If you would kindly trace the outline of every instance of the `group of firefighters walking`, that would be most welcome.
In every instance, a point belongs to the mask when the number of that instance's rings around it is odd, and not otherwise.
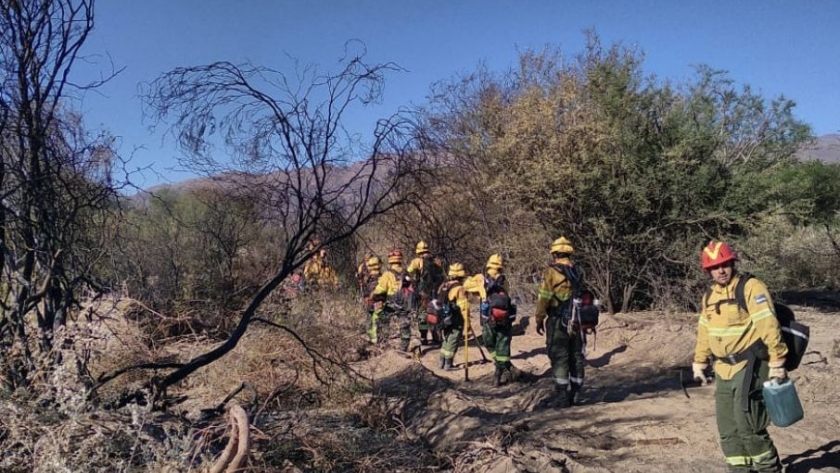
[[[782,472],[779,455],[766,430],[769,422],[763,397],[754,395],[767,378],[786,379],[785,358],[787,351],[769,292],[762,281],[736,271],[737,253],[727,243],[712,241],[701,252],[702,267],[713,281],[702,300],[693,367],[693,376],[705,384],[710,360],[714,360],[716,416],[721,444],[729,471]],[[400,250],[389,252],[385,270],[378,256],[367,254],[357,274],[369,317],[368,335],[372,344],[387,340],[391,320],[398,321],[401,349],[408,350],[412,336],[412,327],[416,322],[422,345],[440,344],[440,369],[453,369],[456,351],[470,325],[470,294],[478,295],[483,344],[495,362],[494,385],[500,386],[505,373],[511,373],[511,343],[516,307],[510,299],[502,255],[494,254],[489,257],[482,273],[469,276],[461,262],[452,263],[445,272],[441,260],[433,257],[426,242],[420,240],[415,249],[415,257],[406,268]],[[537,334],[545,336],[555,390],[550,406],[564,408],[575,404],[584,382],[584,350],[587,332],[597,323],[597,303],[585,289],[581,272],[573,261],[574,247],[568,239],[561,237],[551,243],[552,262],[543,272],[534,317]],[[586,306],[595,311],[593,320],[584,310]]]
[[[487,260],[483,272],[470,276],[461,262],[452,263],[445,272],[441,260],[433,257],[426,241],[420,241],[415,248],[415,256],[406,269],[402,252],[395,250],[388,254],[388,267],[383,270],[381,259],[368,253],[363,264],[359,266],[357,276],[369,316],[368,335],[371,343],[378,343],[389,338],[389,326],[399,326],[400,348],[408,351],[412,336],[412,324],[417,323],[421,345],[440,344],[439,367],[447,370],[454,369],[456,351],[470,328],[470,294],[478,297],[481,328],[481,341],[495,364],[494,383],[500,387],[505,377],[512,380],[511,347],[514,321],[517,313],[504,272],[504,260],[500,254],[493,254]],[[583,384],[584,374],[584,349],[586,327],[574,320],[574,304],[582,286],[581,274],[571,259],[574,249],[570,241],[562,236],[551,244],[551,253],[554,260],[545,273],[539,290],[536,315],[537,333],[546,335],[546,342],[556,388],[556,397],[550,404],[566,408],[573,404]],[[444,315],[428,315],[432,307],[443,308]]]

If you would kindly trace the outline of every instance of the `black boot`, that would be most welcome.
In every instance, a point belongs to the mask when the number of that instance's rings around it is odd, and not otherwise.
[[[572,383],[571,388],[569,395],[569,401],[570,405],[574,406],[575,405],[579,405],[578,397],[579,391],[580,393],[581,386],[573,384]]]
[[[421,344],[424,345],[424,346],[428,344],[427,337],[427,330],[420,330],[420,336]]]
[[[444,370],[450,371],[455,369],[453,365],[453,360],[454,359],[448,358],[444,360],[444,367],[443,365]]]
[[[444,369],[446,365],[446,357],[445,359],[444,355],[440,355],[439,362],[439,368]],[[450,363],[451,365],[451,362]]]
[[[499,388],[502,384],[502,380],[501,380],[503,372],[504,372],[504,367],[500,366],[501,365],[496,365],[495,369],[494,378],[494,386]]]
[[[561,409],[570,407],[571,403],[570,394],[566,385],[557,385],[555,391],[555,401],[552,406]]]

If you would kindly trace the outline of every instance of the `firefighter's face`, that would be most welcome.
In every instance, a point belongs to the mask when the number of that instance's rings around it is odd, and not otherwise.
[[[718,284],[722,286],[726,286],[731,281],[734,270],[734,265],[732,261],[710,268],[709,272],[713,280]]]

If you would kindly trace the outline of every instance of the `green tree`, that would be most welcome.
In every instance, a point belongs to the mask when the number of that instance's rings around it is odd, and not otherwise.
[[[537,221],[542,228],[541,245],[530,252],[543,255],[549,241],[562,233],[573,240],[598,294],[611,310],[629,310],[635,303],[648,306],[693,285],[697,252],[705,235],[719,237],[742,234],[767,211],[770,189],[755,186],[774,168],[792,160],[793,153],[809,135],[809,128],[792,117],[793,103],[781,98],[768,103],[745,86],[739,89],[722,73],[701,67],[694,82],[678,87],[643,73],[641,52],[615,45],[603,49],[596,35],[590,35],[586,50],[571,60],[554,51],[522,53],[517,69],[496,76],[484,71],[438,86],[423,114],[428,146],[449,159],[447,171],[456,171],[451,179],[463,181],[459,189],[471,197],[476,212],[466,220],[481,219],[488,215],[516,215],[514,209],[525,209],[531,216],[517,215],[524,222]],[[498,233],[513,233],[517,227],[500,221],[487,225]],[[686,299],[675,301],[682,306],[691,303]],[[501,205],[501,212],[490,212]]]

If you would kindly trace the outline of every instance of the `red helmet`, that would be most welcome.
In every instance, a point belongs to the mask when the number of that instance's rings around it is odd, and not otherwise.
[[[399,250],[392,250],[392,251],[388,253],[388,260],[389,264],[402,264],[403,262],[403,255],[401,251]]]
[[[711,268],[731,261],[738,261],[739,259],[737,254],[731,246],[724,242],[712,240],[707,247],[703,249],[701,256],[702,265],[703,269],[707,270]]]

